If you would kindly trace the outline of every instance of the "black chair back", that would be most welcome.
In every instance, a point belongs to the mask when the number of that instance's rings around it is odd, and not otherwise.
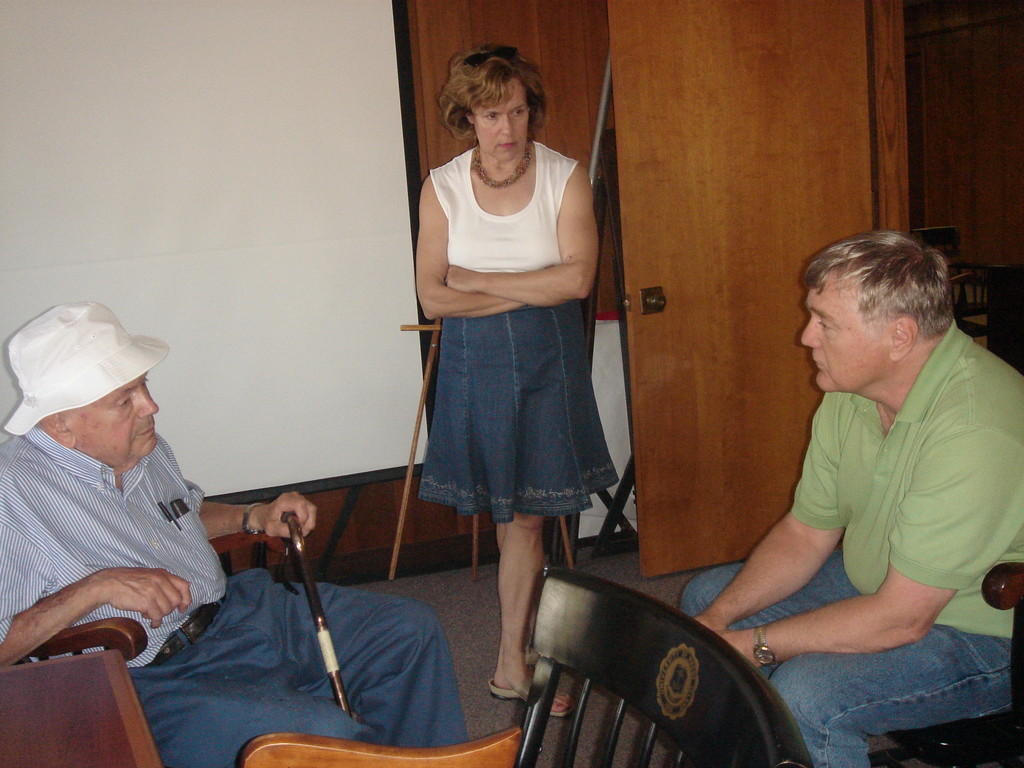
[[[699,768],[811,766],[807,750],[787,708],[759,671],[714,633],[682,613],[654,599],[605,580],[576,571],[550,569],[546,572],[532,644],[540,656],[532,683],[517,768],[534,768],[543,741],[550,708],[562,671],[567,668],[585,679],[560,766],[573,766],[591,692],[596,686],[620,700],[602,752],[605,766],[624,764],[616,752],[619,733],[627,709],[647,725],[636,763],[647,765],[659,736],[667,738],[690,764]]]

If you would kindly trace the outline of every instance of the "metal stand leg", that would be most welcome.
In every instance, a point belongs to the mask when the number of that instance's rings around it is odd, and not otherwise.
[[[606,491],[602,494],[602,500],[608,497],[611,502],[606,501],[608,508],[603,524],[593,547],[592,555],[596,557],[608,553],[603,550],[610,544],[609,539],[615,534],[616,528],[620,528],[622,537],[630,543],[631,547],[637,544],[637,535],[635,530],[624,515],[623,510],[634,487],[634,464],[632,455],[628,461],[617,489],[614,498],[609,497]]]

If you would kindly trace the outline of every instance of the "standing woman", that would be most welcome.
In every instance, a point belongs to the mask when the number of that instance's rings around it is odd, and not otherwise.
[[[511,47],[486,47],[454,55],[439,100],[444,123],[454,137],[476,145],[429,175],[422,189],[417,255],[417,294],[427,318],[444,318],[434,416],[420,487],[420,498],[456,507],[459,514],[470,515],[489,510],[496,525],[500,556],[498,578],[501,629],[498,656],[489,691],[499,699],[525,698],[532,673],[525,658],[535,592],[543,563],[542,530],[544,517],[570,515],[591,507],[590,494],[614,484],[618,479],[604,440],[587,364],[580,301],[592,290],[597,262],[597,237],[589,179],[577,163],[532,140],[545,119],[545,97],[538,69]],[[551,714],[565,715],[574,707],[571,698],[558,696]]]

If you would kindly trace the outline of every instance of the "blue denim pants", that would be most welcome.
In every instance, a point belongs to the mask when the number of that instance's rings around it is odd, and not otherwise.
[[[467,735],[446,638],[433,610],[421,602],[323,584],[319,589],[348,700],[363,722],[351,720],[334,702],[310,611],[301,585],[295,595],[271,581],[265,569],[250,569],[230,578],[222,607],[205,635],[161,665],[131,668],[131,675],[164,762],[176,768],[233,768],[238,751],[252,736],[275,731],[291,731],[403,746],[439,746],[466,741]]]
[[[942,625],[934,625],[925,637],[915,643],[877,653],[809,653],[763,669],[790,708],[803,735],[815,768],[864,768],[869,765],[866,737],[897,729],[914,728],[962,718],[980,716],[1010,707],[1009,639],[967,633]],[[846,576],[840,551],[830,557],[809,584],[790,597],[734,625],[732,629],[747,629],[859,594]],[[737,573],[742,564],[730,564],[711,569],[696,576],[685,588],[680,608],[690,616],[701,613]]]

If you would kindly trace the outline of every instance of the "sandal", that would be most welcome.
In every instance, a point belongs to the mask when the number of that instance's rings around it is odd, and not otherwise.
[[[493,698],[504,701],[518,700],[527,701],[527,693],[522,693],[510,688],[503,688],[496,685],[492,678],[488,683],[489,692]],[[561,718],[568,716],[573,710],[575,706],[574,700],[569,696],[565,694],[556,694],[555,700],[556,704],[561,698],[565,703],[565,707],[560,710],[556,710],[553,705],[550,713],[550,717]]]

